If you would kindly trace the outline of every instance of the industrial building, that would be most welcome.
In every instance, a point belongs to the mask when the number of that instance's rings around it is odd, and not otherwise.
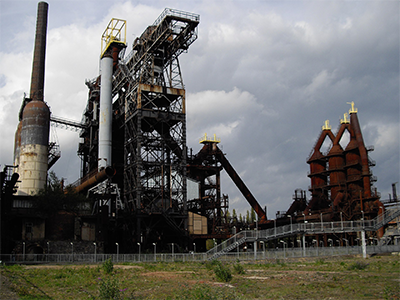
[[[351,103],[350,116],[345,114],[336,134],[332,132],[327,121],[308,159],[311,197],[308,201],[306,191],[296,189],[292,204],[286,212],[278,212],[275,220],[267,220],[266,211],[254,197],[219,147],[220,140],[215,136],[205,136],[199,141],[203,145],[198,154],[187,148],[186,139],[186,94],[178,57],[187,51],[198,37],[199,15],[168,8],[135,39],[129,51],[126,39],[126,21],[119,19],[112,19],[101,36],[102,46],[99,56],[101,64],[100,75],[86,82],[89,97],[80,122],[73,122],[53,116],[43,98],[48,3],[39,2],[30,96],[24,97],[19,116],[20,121],[15,136],[14,162],[2,172],[2,191],[1,206],[2,212],[1,247],[2,253],[21,252],[21,240],[29,244],[31,253],[46,253],[48,241],[59,242],[60,250],[70,243],[85,253],[95,241],[98,252],[115,253],[117,244],[120,253],[132,253],[151,248],[155,243],[160,251],[168,251],[173,244],[182,252],[206,250],[206,240],[211,239],[223,240],[232,236],[232,227],[255,227],[264,229],[279,225],[305,222],[372,219],[383,213],[386,203],[381,203],[379,194],[373,186],[375,179],[370,169],[375,163],[367,155],[373,149],[365,146],[354,103]],[[71,186],[64,189],[65,197],[85,196],[73,212],[63,209],[46,214],[35,206],[35,196],[46,187],[48,171],[60,156],[58,145],[49,142],[50,122],[67,125],[78,129],[82,141],[78,147],[78,154],[81,159],[81,177]],[[220,175],[224,171],[228,174],[258,216],[257,224],[238,224],[237,220],[228,220],[229,197],[221,192]],[[333,143],[328,153],[321,153],[321,146],[327,138]],[[307,237],[327,243],[330,237],[327,233]],[[355,243],[356,234],[347,233],[342,238]],[[349,136],[349,144],[342,146],[343,136],[347,132]],[[195,186],[196,194],[188,193],[188,185]],[[384,234],[383,229],[375,234],[380,238]],[[394,185],[393,200],[398,201]]]

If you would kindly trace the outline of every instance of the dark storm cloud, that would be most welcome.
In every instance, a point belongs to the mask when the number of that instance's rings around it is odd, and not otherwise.
[[[46,98],[54,115],[80,121],[82,111],[86,104],[87,90],[83,81],[97,76],[101,33],[112,16],[128,20],[127,46],[149,26],[166,6],[200,14],[199,39],[179,58],[187,91],[187,144],[196,151],[201,148],[197,141],[204,133],[217,135],[222,139],[221,148],[262,206],[268,206],[269,218],[273,217],[276,210],[286,210],[290,205],[294,188],[307,189],[309,184],[307,158],[325,120],[329,119],[334,132],[340,120],[350,107],[346,102],[355,101],[366,145],[375,145],[375,151],[370,154],[377,164],[373,171],[378,177],[377,187],[385,198],[390,191],[390,184],[399,180],[399,3],[395,1],[166,1],[138,2],[78,1],[50,2],[47,58],[46,63]],[[19,11],[19,1],[1,2],[2,29],[1,33],[0,74],[1,127],[10,129],[2,132],[1,163],[12,163],[13,135],[17,125],[17,114],[24,91],[28,91],[32,56],[36,1],[25,2],[25,8]],[[72,182],[79,176],[79,160],[76,155],[79,139],[77,134],[57,129],[57,135],[64,155],[54,168],[58,175]],[[226,175],[222,180],[222,191],[230,196],[232,207],[243,214],[250,207]],[[4,20],[19,20],[12,31],[4,31]]]

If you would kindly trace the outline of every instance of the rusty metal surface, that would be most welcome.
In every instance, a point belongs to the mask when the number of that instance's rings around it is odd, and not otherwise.
[[[23,114],[21,134],[21,145],[25,145],[34,144],[43,145],[47,146],[49,139],[50,112],[50,111],[45,102],[39,101],[30,101],[25,107]]]
[[[328,161],[330,172],[330,185],[332,186],[331,191],[331,199],[335,199],[334,203],[339,196],[338,200],[343,196],[337,194],[343,191],[346,183],[346,175],[344,167],[345,167],[344,151],[339,143],[348,124],[343,123],[340,128],[334,139],[332,147],[328,154]]]
[[[310,219],[318,220],[318,216],[326,221],[342,219],[345,220],[358,220],[362,217],[369,219],[375,217],[379,210],[380,203],[378,194],[371,191],[372,181],[372,174],[369,168],[371,164],[368,155],[363,139],[356,111],[350,113],[350,122],[343,122],[335,136],[329,129],[323,130],[307,162],[310,166],[310,171],[309,176],[311,180],[311,185],[310,190],[312,197],[303,213]],[[332,146],[327,154],[321,153],[320,148],[327,135],[332,140]],[[349,134],[350,139],[344,150],[339,144],[346,130]]]
[[[31,83],[30,96],[33,100],[43,101],[44,89],[45,60],[46,45],[47,25],[48,4],[45,2],[39,2],[38,5],[36,31],[34,53],[32,71]]]
[[[90,188],[102,182],[107,179],[112,177],[115,175],[116,171],[115,169],[111,167],[107,167],[91,176],[86,180],[81,183],[75,188],[75,192],[79,193],[85,191]]]
[[[14,164],[15,166],[19,165],[20,148],[21,142],[21,135],[22,125],[22,121],[19,121],[17,129],[15,133],[14,150]]]
[[[190,160],[188,165],[189,177],[190,177],[198,181],[204,181],[205,177],[211,176],[215,174],[219,174],[221,167],[214,166],[215,162],[219,162],[223,168],[227,173],[245,198],[260,218],[259,223],[260,224],[266,223],[266,214],[264,210],[260,205],[233,167],[219,148],[216,143],[205,141],[203,147],[194,158]],[[217,180],[217,189],[221,189],[219,183]]]
[[[362,171],[363,180],[364,194],[363,196],[367,198],[371,197],[371,190],[370,177],[369,179],[370,174],[368,160],[368,156],[366,148],[364,143],[362,134],[357,115],[358,114],[354,113],[350,115],[350,120],[352,128],[353,127],[360,155]]]

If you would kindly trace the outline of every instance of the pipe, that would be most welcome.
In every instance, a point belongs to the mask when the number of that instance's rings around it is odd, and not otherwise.
[[[111,166],[112,138],[112,85],[113,63],[113,58],[106,55],[101,58],[101,76],[100,99],[99,133],[98,167],[99,170],[108,166]]]
[[[117,171],[113,168],[111,167],[107,167],[98,172],[79,185],[75,188],[75,192],[78,193],[88,189],[102,182],[107,179],[113,177]]]
[[[392,189],[393,197],[394,201],[397,201],[397,194],[396,187],[396,183],[392,183]]]

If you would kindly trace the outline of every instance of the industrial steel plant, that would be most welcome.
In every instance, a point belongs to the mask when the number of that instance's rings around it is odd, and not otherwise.
[[[51,248],[54,253],[72,245],[77,253],[92,252],[93,244],[98,253],[135,253],[152,249],[156,244],[159,251],[170,251],[172,246],[179,252],[206,251],[207,240],[216,240],[218,244],[232,237],[241,230],[275,230],[275,238],[265,238],[266,246],[276,248],[282,238],[277,238],[276,227],[291,225],[336,222],[355,222],[372,220],[385,214],[385,209],[398,202],[395,183],[393,186],[393,199],[383,201],[373,184],[376,180],[370,168],[376,164],[367,155],[374,148],[365,146],[355,104],[351,101],[349,113],[345,113],[335,134],[327,120],[307,161],[310,167],[309,176],[311,184],[307,190],[295,190],[292,203],[286,212],[277,212],[275,219],[268,219],[265,208],[254,197],[219,147],[220,141],[216,135],[205,135],[200,141],[202,147],[197,154],[186,145],[186,95],[179,59],[197,39],[200,15],[168,8],[133,41],[129,50],[126,39],[126,20],[112,19],[101,36],[102,46],[99,52],[101,66],[99,75],[86,83],[88,90],[87,104],[80,123],[55,117],[44,100],[45,62],[48,4],[40,1],[38,9],[30,95],[23,100],[19,115],[19,122],[15,135],[14,161],[1,172],[1,253],[49,253],[49,241],[60,249]],[[81,160],[81,176],[73,185],[66,187],[60,182],[61,195],[67,202],[53,209],[43,210],[43,200],[52,188],[49,184],[49,170],[60,157],[59,145],[49,141],[50,123],[66,125],[79,131],[78,155]],[[225,170],[258,216],[254,223],[241,222],[228,214],[229,198],[221,191],[220,176]],[[359,231],[306,231],[296,234],[291,230],[291,234],[283,237],[295,247],[304,243],[326,245],[333,239],[355,245],[362,238]],[[374,231],[366,232],[367,236],[380,240],[384,236],[390,220]],[[235,239],[234,247],[223,249],[242,251],[246,246],[246,239],[239,242]],[[73,209],[67,209],[69,199],[78,199]],[[322,146],[327,141],[332,143],[327,153],[323,153]],[[188,184],[195,187],[196,193],[188,193]]]

